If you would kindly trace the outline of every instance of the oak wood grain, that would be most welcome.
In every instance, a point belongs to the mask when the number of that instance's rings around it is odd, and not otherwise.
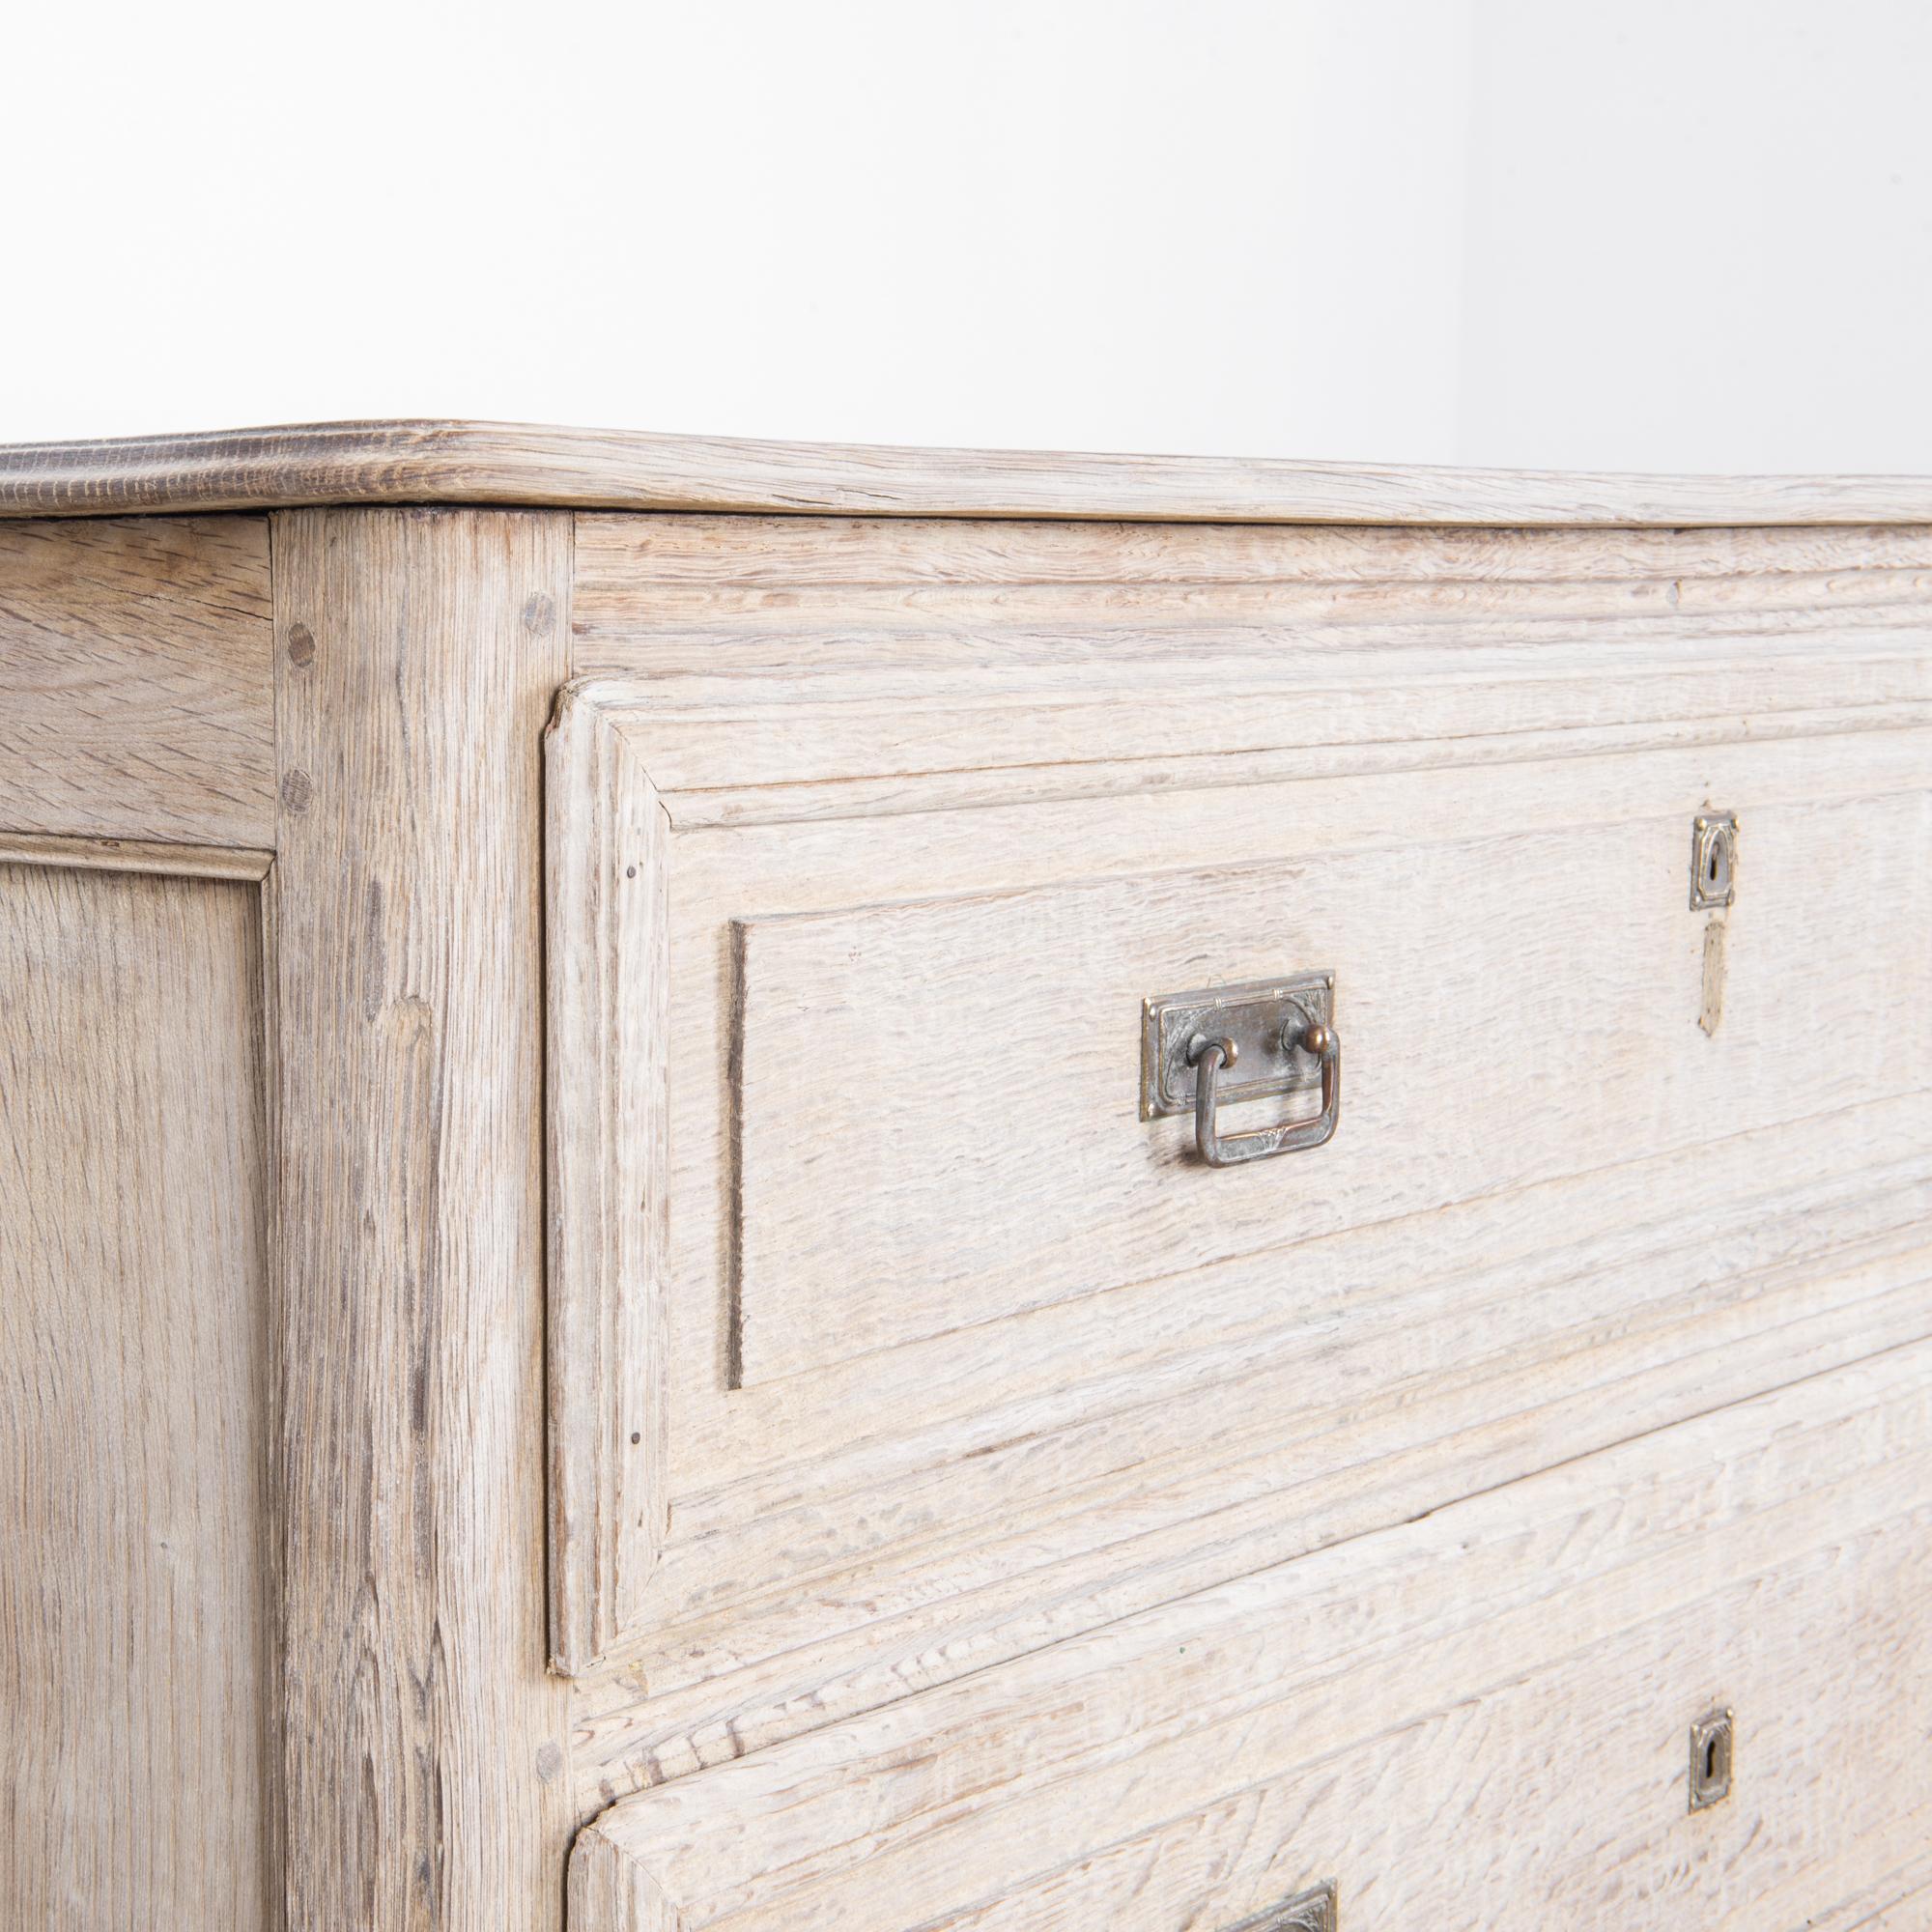
[[[568,1831],[626,1790],[649,1800],[584,1841],[574,1879],[591,1925],[884,1925],[918,1908],[962,1927],[1219,1923],[1320,1875],[1294,1849],[1311,1818],[1409,1915],[1457,1911],[1426,1851],[1494,1858],[1558,1923],[1591,1924],[1593,1872],[1651,1873],[1653,1764],[1629,1745],[1658,1687],[1764,1695],[1871,1729],[1888,1799],[1848,1830],[1815,1733],[1747,1731],[1747,1755],[1786,1798],[1730,1880],[1697,1839],[1655,1889],[1701,1923],[1906,1926],[1924,1892],[1924,1808],[1880,1693],[1921,1648],[1920,1418],[1876,1360],[1932,1331],[1932,1092],[1921,1027],[1932,935],[1919,874],[1932,764],[1932,482],[1515,477],[1303,466],[799,448],[396,423],[0,454],[0,511],[97,519],[0,525],[0,837],[40,903],[195,907],[142,925],[152,960],[61,915],[84,972],[8,1011],[0,1035],[104,1057],[67,1021],[120,973],[141,1038],[91,1102],[40,1137],[138,1177],[126,1203],[80,1191],[73,1251],[187,1226],[219,1110],[262,1087],[233,1031],[264,905],[280,1257],[233,1332],[211,1345],[167,1280],[168,1369],[214,1454],[120,1363],[96,1385],[161,1443],[142,1501],[196,1510],[195,1558],[231,1583],[281,1563],[282,1693],[234,1645],[171,1674],[101,1607],[75,1638],[154,1738],[200,1698],[264,1706],[157,1805],[130,1752],[48,1823],[31,1794],[86,1784],[43,1685],[18,1669],[33,1747],[15,1856],[73,1866],[131,1918],[200,1884],[185,1920],[274,1918],[376,1928],[555,1923]],[[1402,1155],[1382,1186],[1357,1159],[1325,1222],[1224,1191],[1186,1222],[1179,1134],[1141,1126],[1086,1006],[1234,971],[1264,940],[1348,948],[1353,1120]],[[1023,995],[1077,1143],[1108,1156],[1059,1189],[1064,1150],[958,1076]],[[1723,1025],[1711,1031],[1702,921],[1683,910],[1684,815],[1707,803],[1745,810],[1743,896],[1727,919]],[[1543,1748],[1551,1712],[1595,1740],[1606,1776],[1589,1817],[1541,1770],[1553,1823],[1525,1832],[1492,1768]],[[211,1500],[271,1422],[234,1356],[280,1362],[279,1525],[244,1532]],[[1708,1428],[1697,1415],[1857,1363],[1888,1461],[1831,1403]],[[108,1499],[75,1548],[154,1601],[158,1542],[90,1543],[122,1522],[94,1440],[43,1456]],[[1463,1090],[1408,999],[1426,982],[1439,1032],[1467,989],[1507,1049],[1489,1091]],[[219,1274],[267,1187],[242,1157],[183,1241]],[[1340,1623],[1348,1578],[1378,1604],[1367,1660],[1273,1649]],[[1689,1461],[1617,1462],[1608,1505],[1547,1486],[1650,1431]],[[189,1101],[156,1152],[143,1053]],[[554,726],[541,809],[538,740],[566,662],[587,673]],[[1842,1668],[1793,1637],[1802,1617],[1859,1645]],[[9,1317],[72,1286],[36,1259]],[[1281,1740],[1312,1711],[1334,1747],[1317,1764]],[[1454,1799],[1394,1838],[1410,1789]],[[1421,1662],[1379,1636],[1414,1610]],[[8,1345],[44,1385],[61,1351]],[[1225,1621],[1157,1623],[1207,1594]],[[258,1813],[235,1795],[254,1738]]]
[[[273,735],[268,528],[262,518],[214,517],[15,524],[0,526],[0,834],[52,835],[258,849],[273,844]]]
[[[1165,665],[1176,690],[1236,701],[1297,669],[1303,698],[1346,710],[1362,686],[1384,683],[1396,662],[1443,668],[1482,651],[1541,666],[1586,646],[1625,699],[1641,699],[1661,668],[1713,670],[1738,660],[1741,639],[1777,640],[1785,657],[1877,651],[1932,634],[1932,532],[1920,526],[1703,530],[1309,528],[753,517],[579,517],[573,672],[709,679],[719,695],[810,672],[879,696],[984,692],[996,681],[1061,703]]]
[[[1867,476],[1679,477],[1482,470],[1233,458],[944,449],[767,441],[444,420],[326,423],[0,448],[0,515],[85,515],[158,509],[252,509],[331,503],[498,503],[663,511],[835,513],[891,516],[1117,518],[1196,521],[1506,525],[1612,524],[1641,526],[1932,522],[1932,478]]]
[[[935,605],[968,611],[999,589],[1086,591],[1084,604],[1063,600],[1062,611],[1104,624],[1128,589],[1203,593],[1245,587],[1252,596],[1298,587],[1369,602],[1391,589],[1433,582],[1468,600],[1534,585],[1569,585],[1572,599],[1591,585],[1605,602],[1667,602],[1670,583],[1679,582],[1701,598],[1786,599],[1845,568],[1908,574],[1932,568],[1932,531],[1925,525],[1692,529],[1242,526],[1106,521],[895,519],[859,516],[634,515],[583,512],[577,523],[575,624],[582,637],[640,616],[665,629],[695,623],[707,599],[717,618],[742,623],[748,604],[774,617],[835,605],[847,617],[854,589],[931,591]],[[649,606],[630,602],[633,589],[650,585]],[[677,590],[690,595],[689,606],[658,603]]]
[[[1903,1873],[1867,1890],[1864,1896],[1849,1902],[1836,1919],[1814,1919],[1817,1932],[1833,1932],[1840,1921],[1856,1932],[1920,1932],[1932,1919],[1932,1880],[1926,1880],[1926,1861],[1916,1861],[1919,1882],[1914,1884],[1909,1893],[1896,1889]],[[1920,1841],[1932,1836],[1932,1814],[1916,1821]],[[1873,1893],[1883,1897],[1885,1902],[1872,1908]]]
[[[950,693],[870,662],[737,676],[713,669],[724,637],[668,636],[661,672],[579,687],[573,703],[606,708],[631,750],[629,786],[668,820],[669,950],[668,1525],[632,1616],[578,1686],[580,1802],[669,1777],[1156,1603],[1929,1331],[1921,1146],[1932,1109],[1921,1033],[1903,1018],[1932,970],[1932,940],[1894,855],[1921,843],[1928,808],[1924,631],[1789,643],[1758,614],[1721,640],[1567,637],[1497,646],[1475,626],[1384,644],[1329,678],[1295,632],[1252,634],[1232,697],[1194,675],[1202,634],[1175,629],[1122,661],[1009,664],[997,639],[974,639]],[[1138,1000],[1147,992],[1331,964],[1362,1019],[1350,1103],[1361,1138],[1226,1180],[1184,1158],[1185,1123],[1136,1120]],[[1744,811],[1746,884],[1732,917],[1730,1012],[1716,1037],[1703,1033],[1703,922],[1685,908],[1690,817],[1712,801]],[[1790,1049],[1784,1014],[1823,1004],[1841,1015],[1846,1063]],[[644,1373],[615,1364],[557,1393],[602,1419]],[[553,925],[554,948],[601,944],[590,904]],[[1022,1066],[1047,1069],[1044,1109],[1012,1106]],[[1466,1023],[1496,1054],[1463,1077]],[[592,1061],[556,1060],[553,1085],[587,1079]]]
[[[1101,848],[1050,890],[952,895],[935,870],[925,897],[738,921],[736,1234],[741,1381],[771,1381],[900,1344],[1279,1244],[1290,1227],[1304,1240],[1659,1152],[1694,1150],[1725,1135],[1932,1088],[1932,1040],[1900,1024],[1897,988],[1932,982],[1932,896],[1892,862],[1932,836],[1932,795],[1914,792],[1749,812],[1750,897],[1738,913],[1726,1038],[1693,1055],[1686,1037],[1703,1009],[1704,928],[1676,892],[1689,813],[1607,826],[1552,817],[1511,835],[1355,851],[1285,850],[1274,864],[1189,868],[1175,849],[1143,874],[1113,872]],[[1142,1122],[1135,1037],[1142,996],[1333,969],[1351,1094],[1348,1131],[1318,1156],[1208,1174],[1191,1156],[1192,1120]],[[1833,1010],[1833,1051],[1800,1073],[1787,1055],[1790,1012]],[[1313,1093],[1237,1118],[1311,1116]],[[1050,1106],[1016,1106],[1022,1088],[1051,1096]],[[1610,914],[1618,943],[1594,944]],[[1864,769],[1852,748],[1840,782]]]
[[[289,1917],[298,1925],[482,1932],[557,1924],[569,1777],[562,1687],[544,1672],[540,736],[562,668],[569,584],[568,519],[503,512],[304,511],[278,519],[275,530],[280,814],[271,878],[283,1383],[279,1468],[286,1531],[284,1622]]]
[[[1923,1824],[1922,1734],[1932,1719],[1932,1634],[1921,1608],[1932,1576],[1932,1347],[1921,1343],[1638,1439],[1296,1563],[1264,1572],[619,1804],[580,1838],[573,1861],[573,1932],[668,1925],[753,1932],[805,1923],[833,1932],[1042,1932],[1080,1923],[1142,1932],[1227,1925],[1323,1877],[1339,1880],[1346,1924],[1371,1932],[1475,1922],[1509,1932],[1560,1924],[1585,1932],[1694,1923],[1726,1932],[1798,1924],[1859,1896],[1883,1904],[1908,1831]],[[1727,1802],[1693,1815],[1687,1809],[1687,1726],[1715,1703],[1737,1714],[1738,1772]]]
[[[8,1471],[0,1587],[0,1917],[9,1926],[147,1932],[155,1926],[270,1928],[281,1924],[270,1455],[270,1344],[258,895],[251,887],[0,864],[0,1464]]]

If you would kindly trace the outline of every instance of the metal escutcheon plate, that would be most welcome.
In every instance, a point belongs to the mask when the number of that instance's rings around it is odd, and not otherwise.
[[[1193,1111],[1198,1071],[1188,1056],[1196,1037],[1233,1039],[1236,1050],[1235,1063],[1219,1079],[1223,1105],[1313,1089],[1321,1084],[1319,1060],[1286,1041],[1311,1023],[1333,1023],[1334,975],[1317,972],[1146,999],[1143,1008],[1143,1052],[1140,1116],[1144,1121]]]

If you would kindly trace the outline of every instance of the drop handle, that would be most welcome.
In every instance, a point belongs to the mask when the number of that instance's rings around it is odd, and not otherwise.
[[[1142,1066],[1140,1113],[1143,1122],[1193,1114],[1199,1158],[1217,1169],[1322,1146],[1337,1133],[1341,1100],[1341,1045],[1336,1023],[1337,977],[1331,969],[1290,972],[1271,979],[1150,997],[1142,1002]],[[1287,1120],[1231,1134],[1220,1131],[1221,1107],[1285,1099],[1320,1086],[1321,1106],[1315,1118]]]
[[[1283,1047],[1294,1046],[1318,1060],[1321,1070],[1321,1110],[1315,1118],[1304,1122],[1278,1123],[1224,1136],[1217,1123],[1221,1072],[1237,1062],[1238,1050],[1233,1037],[1196,1035],[1189,1043],[1187,1058],[1196,1072],[1194,1110],[1197,1147],[1202,1159],[1212,1167],[1226,1167],[1278,1154],[1319,1148],[1333,1138],[1339,1124],[1341,1098],[1341,1043],[1333,1024],[1309,1018],[1297,1027],[1293,1020],[1284,1031]]]

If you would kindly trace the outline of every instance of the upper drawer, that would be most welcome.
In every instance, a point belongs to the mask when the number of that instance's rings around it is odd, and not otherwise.
[[[555,1653],[573,1670],[619,1641],[682,1738],[735,1671],[733,1750],[795,1696],[874,1702],[893,1673],[951,1674],[1862,1353],[1925,1326],[1915,1234],[1932,1195],[1932,1034],[1916,1019],[1932,985],[1932,709],[1921,636],[1873,629],[1823,650],[1773,638],[1382,645],[1337,659],[1317,638],[1117,657],[1081,674],[1033,662],[934,675],[593,681],[568,694],[550,745]],[[1141,1117],[1144,1002],[1297,973],[1330,974],[1343,1076],[1340,1129],[1325,1146],[1217,1170],[1197,1157],[1192,1119]],[[1690,908],[1692,819],[1713,809],[1738,814],[1737,899],[1726,912]],[[1231,1128],[1318,1105],[1313,1092],[1230,1113]]]

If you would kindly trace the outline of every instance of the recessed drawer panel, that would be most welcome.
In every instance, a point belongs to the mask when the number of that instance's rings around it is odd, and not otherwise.
[[[1687,911],[1688,813],[1508,832],[1296,856],[1293,819],[1280,824],[1281,860],[1074,878],[1028,890],[853,906],[740,922],[737,1280],[742,1381],[766,1382],[1043,1306],[1405,1218],[1439,1207],[1709,1143],[1932,1086],[1932,1028],[1901,1027],[1891,998],[1932,930],[1932,867],[1899,867],[1882,922],[1859,916],[1858,896],[1932,834],[1926,793],[1764,807],[1749,816],[1749,903],[1726,936],[1724,1013],[1712,1037],[1701,1034],[1706,923]],[[1347,1126],[1322,1150],[1221,1174],[1199,1163],[1192,1118],[1148,1125],[1139,1117],[1142,998],[1177,987],[1241,983],[1303,968],[1331,968],[1348,1077]],[[1326,1273],[1317,1258],[1278,1286],[1284,1313]],[[1399,1264],[1395,1231],[1359,1263]],[[1098,847],[1089,864],[1130,862],[1131,852]]]
[[[578,1840],[571,1924],[582,1932],[670,1922],[695,1932],[1252,1932],[1279,1921],[1311,1932],[1421,1932],[1422,1928],[1586,1932],[1851,1932],[1931,1880],[1923,1755],[1932,1699],[1932,1349],[1921,1344],[1645,1437],[1063,1644],[623,1801]]]
[[[553,1610],[560,1667],[614,1661],[592,1715],[651,1690],[654,1729],[611,1728],[628,1771],[737,1749],[794,1725],[807,1693],[821,1715],[1041,1644],[1932,1330],[1923,1226],[1932,1192],[1932,1036],[1917,1017],[1932,988],[1932,731],[1864,701],[1872,663],[1805,664],[1803,712],[1702,716],[1701,696],[1747,683],[1730,639],[1723,679],[1686,654],[1648,668],[1637,724],[1608,735],[1602,720],[1633,674],[1559,655],[1548,689],[1491,653],[1435,680],[1397,648],[1364,689],[1376,738],[1294,688],[1307,665],[1284,647],[1273,707],[1262,668],[1235,705],[1161,675],[1052,703],[1018,671],[970,695],[897,697],[825,675],[723,694],[699,679],[585,684],[568,696],[551,743]],[[1222,1168],[1203,1160],[1190,1112],[1144,1117],[1144,1004],[1306,973],[1331,980],[1340,1125],[1326,1143]],[[1736,813],[1731,903],[1691,907],[1693,821]],[[1318,1110],[1318,1061],[1304,1054],[1292,1091],[1223,1107],[1226,1134]],[[1895,684],[1904,643],[1873,647]]]

